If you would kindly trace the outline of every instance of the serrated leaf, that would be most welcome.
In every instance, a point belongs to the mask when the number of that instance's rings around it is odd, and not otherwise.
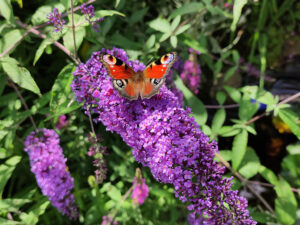
[[[248,179],[249,179],[257,174],[258,172],[259,167],[260,163],[259,159],[256,154],[254,150],[251,148],[249,148],[246,152],[245,156],[238,171],[241,175]]]
[[[247,2],[247,0],[237,0],[239,1],[234,1],[233,12],[233,20],[230,28],[232,32],[236,30],[236,26],[241,15],[242,10],[244,6]]]
[[[1,0],[0,3],[0,13],[8,22],[9,23],[11,24],[15,23],[14,14],[13,16],[13,11],[10,0]]]
[[[239,134],[237,134],[234,138],[232,146],[232,166],[235,171],[238,169],[241,163],[244,158],[246,152],[248,141],[248,132],[244,129],[242,129]]]
[[[221,128],[225,121],[226,117],[226,112],[224,108],[219,108],[221,109],[218,109],[214,116],[212,123],[211,129],[212,127],[212,132],[213,134],[217,134],[220,128]]]
[[[0,198],[2,198],[2,194],[4,190],[4,188],[8,180],[11,176],[17,164],[20,162],[21,158],[20,156],[13,156],[7,160],[1,165],[0,166]]]
[[[149,26],[153,29],[159,31],[163,33],[170,33],[172,32],[170,23],[165,19],[163,18],[158,18],[154,20],[152,20],[149,24]]]
[[[241,98],[241,94],[237,89],[227,86],[224,87],[224,88],[227,92],[231,98],[231,99],[237,103],[239,103]]]
[[[173,11],[169,17],[169,19],[175,18],[177,16],[182,15],[189,14],[197,12],[200,12],[203,8],[204,10],[204,5],[202,3],[196,2],[191,2],[189,3],[185,3],[179,8]]]
[[[176,48],[177,46],[177,41],[178,41],[176,36],[171,36],[170,41],[173,48]]]
[[[282,224],[287,225],[293,225],[296,219],[297,203],[294,193],[291,190],[289,183],[285,181],[281,176],[280,178],[274,189],[275,189],[277,196],[278,196],[275,201],[275,212],[278,219],[281,223]]]
[[[291,130],[297,137],[299,140],[300,138],[300,128],[299,121],[300,123],[299,116],[298,116],[292,111],[288,109],[280,109],[278,112],[279,117],[281,118],[283,122],[287,124]]]
[[[201,100],[200,100],[187,88],[179,77],[176,77],[175,83],[178,89],[179,88],[181,90],[186,100],[186,105],[192,109],[192,115],[197,123],[200,125],[204,125],[206,123],[207,119],[207,112]]]
[[[1,58],[1,62],[3,69],[11,79],[14,82],[19,85],[19,86],[39,95],[41,94],[39,89],[33,78],[31,76],[30,72],[24,67],[20,66],[20,65],[16,59],[8,57]]]
[[[275,176],[274,172],[267,168],[261,165],[260,166],[258,172],[263,176],[265,180],[266,180],[270,183],[274,185],[276,185],[278,182],[276,175]]]

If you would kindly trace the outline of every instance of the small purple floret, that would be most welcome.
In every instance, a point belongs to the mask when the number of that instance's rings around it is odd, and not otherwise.
[[[55,28],[54,31],[57,32],[62,30],[63,29],[63,25],[66,23],[64,19],[60,18],[62,17],[62,13],[59,13],[58,9],[57,8],[53,8],[53,13],[48,13],[46,16],[46,17],[49,21],[48,20],[49,25],[51,22]]]

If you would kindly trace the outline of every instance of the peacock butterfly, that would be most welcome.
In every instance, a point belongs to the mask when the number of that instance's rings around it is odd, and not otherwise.
[[[113,84],[114,88],[118,91],[121,96],[125,97],[130,100],[137,100],[139,96],[143,99],[145,98],[149,99],[156,94],[159,93],[159,90],[165,81],[167,75],[169,71],[176,59],[176,52],[171,52],[148,64],[144,71],[140,71],[136,72],[121,60],[109,54],[100,54],[100,60],[106,68],[107,72],[113,79]]]

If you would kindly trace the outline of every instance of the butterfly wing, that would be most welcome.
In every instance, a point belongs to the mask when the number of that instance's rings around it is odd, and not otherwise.
[[[135,100],[139,97],[139,92],[135,89],[134,85],[133,78],[136,74],[133,70],[132,68],[125,64],[122,60],[118,59],[112,55],[108,54],[101,54],[100,56],[100,60],[105,67],[107,71],[107,72],[113,79],[113,84],[114,88],[118,91],[120,95],[127,98],[131,100]]]
[[[176,54],[175,52],[171,52],[162,56],[161,58],[155,61],[154,61],[147,66],[143,73],[144,79],[144,83],[143,88],[140,94],[142,99],[145,98],[150,98],[154,95],[158,93],[160,88],[163,84],[168,73],[173,64],[176,60]]]

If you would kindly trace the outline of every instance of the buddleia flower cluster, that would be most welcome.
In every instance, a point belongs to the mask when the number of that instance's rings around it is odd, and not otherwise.
[[[99,26],[98,22],[104,21],[102,17],[94,19],[93,19],[95,15],[94,10],[94,6],[91,5],[87,6],[86,5],[84,2],[80,7],[81,11],[81,13],[85,15],[85,19],[91,24],[94,31],[97,32],[99,31]]]
[[[174,188],[175,196],[187,204],[194,218],[203,217],[208,224],[257,224],[250,216],[247,207],[247,199],[238,196],[238,191],[231,190],[231,178],[222,178],[226,168],[213,160],[215,153],[218,149],[216,142],[209,139],[199,128],[193,117],[189,117],[192,111],[188,108],[183,108],[179,99],[163,85],[158,94],[149,99],[131,101],[119,96],[118,92],[113,88],[112,79],[107,73],[105,68],[100,61],[100,52],[95,52],[85,64],[80,64],[76,69],[72,86],[77,101],[84,102],[84,110],[93,112],[94,122],[102,122],[108,131],[118,133],[132,150],[133,157],[144,166],[149,167],[154,178],[160,182],[172,184]],[[102,53],[109,53],[123,61],[135,70],[141,71],[146,67],[137,61],[129,61],[125,51],[115,48],[111,50],[102,49]]]
[[[53,9],[52,13],[48,13],[46,16],[46,17],[49,21],[48,20],[49,25],[50,23],[55,27],[54,31],[57,32],[61,31],[63,29],[63,25],[67,22],[63,19],[62,18],[62,13],[59,13],[59,12],[57,8],[53,8]]]
[[[43,128],[33,132],[27,137],[24,144],[25,148],[24,150],[28,153],[30,161],[31,170],[35,175],[38,186],[40,187],[43,194],[48,197],[52,205],[58,209],[63,215],[67,215],[71,219],[75,219],[78,217],[77,206],[76,208],[74,197],[71,191],[74,187],[74,182],[66,165],[66,159],[63,154],[62,148],[60,147],[58,134],[53,130]]]
[[[200,66],[197,61],[197,55],[201,55],[199,51],[195,51],[194,49],[190,48],[189,51],[190,52],[189,59],[185,61],[184,66],[184,68],[180,74],[180,76],[183,81],[187,86],[194,94],[198,94],[200,86],[201,76],[202,71],[201,70]]]

